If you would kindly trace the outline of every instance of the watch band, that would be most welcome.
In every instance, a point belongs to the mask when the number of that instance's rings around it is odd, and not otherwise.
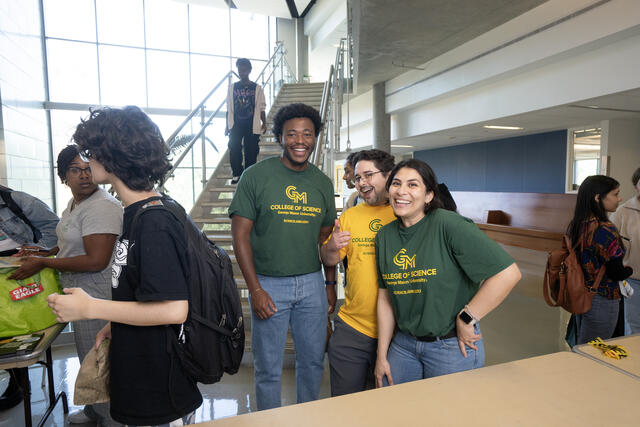
[[[336,283],[338,282],[334,280],[332,281],[326,280],[325,282],[325,286],[334,285],[338,284]]]

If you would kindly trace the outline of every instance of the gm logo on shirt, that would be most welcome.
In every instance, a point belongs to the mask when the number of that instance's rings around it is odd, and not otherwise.
[[[394,256],[393,261],[394,264],[404,270],[411,268],[415,268],[415,254],[410,258],[406,253],[406,249],[403,248]]]
[[[370,231],[374,232],[374,233],[378,232],[383,225],[382,224],[380,219],[374,219],[369,223],[369,227]]]
[[[301,193],[297,192],[297,188],[294,186],[290,186],[286,187],[285,192],[286,196],[294,203],[298,203],[302,202],[304,204],[308,203],[307,202],[307,195],[306,191]]]

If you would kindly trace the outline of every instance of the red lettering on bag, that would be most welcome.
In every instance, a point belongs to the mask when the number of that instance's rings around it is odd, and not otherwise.
[[[17,301],[25,299],[33,296],[39,293],[43,292],[43,288],[41,284],[37,283],[32,283],[25,286],[21,286],[15,289],[10,291],[11,298],[13,301]]]

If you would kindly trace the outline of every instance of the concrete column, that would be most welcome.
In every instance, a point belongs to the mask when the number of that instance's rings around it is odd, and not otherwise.
[[[381,150],[389,153],[391,152],[390,135],[390,115],[386,113],[385,82],[380,82],[373,85],[373,101],[372,105],[373,111],[373,148]]]
[[[305,75],[309,75],[309,62],[308,58],[309,44],[308,37],[304,33],[304,18],[297,18],[296,20],[296,71],[298,82],[302,82]]]

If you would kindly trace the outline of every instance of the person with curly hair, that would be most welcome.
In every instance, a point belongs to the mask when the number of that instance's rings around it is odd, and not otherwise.
[[[47,253],[37,256],[23,258],[22,265],[11,277],[17,279],[24,279],[47,267],[60,270],[60,281],[63,288],[80,288],[93,297],[111,300],[111,264],[115,243],[122,229],[122,206],[113,196],[92,182],[91,169],[86,159],[82,158],[76,145],[69,145],[59,152],[57,160],[57,171],[61,181],[69,187],[73,196],[63,213],[56,229],[58,244]],[[73,321],[74,337],[77,353],[81,363],[95,342],[97,333],[105,326],[106,322],[98,319]],[[110,425],[112,421],[109,416],[108,403],[87,406],[68,415],[68,421],[75,424],[99,421],[105,425]],[[55,258],[47,257],[56,254]]]
[[[145,209],[151,206],[169,205],[176,202],[154,190],[154,185],[162,180],[170,168],[167,147],[157,126],[137,107],[130,106],[121,109],[107,108],[93,110],[88,119],[79,123],[73,138],[89,161],[94,183],[112,185],[125,207],[122,233],[116,244],[116,254],[112,269],[112,300],[94,298],[79,288],[64,289],[66,295],[53,295],[48,298],[49,304],[59,321],[73,321],[81,319],[103,319],[109,322],[97,335],[96,347],[106,338],[110,338],[110,389],[111,415],[114,420],[128,425],[193,424],[196,409],[202,404],[202,398],[195,380],[185,373],[176,352],[167,352],[170,338],[167,331],[174,333],[177,341],[178,326],[185,322],[188,314],[187,243],[182,224],[166,209]],[[136,227],[132,227],[133,220],[140,212]],[[129,268],[129,260],[135,260],[135,268]]]
[[[259,150],[259,136],[266,131],[266,119],[265,110],[266,106],[264,93],[262,87],[248,78],[252,68],[251,62],[246,58],[238,58],[236,64],[240,81],[229,86],[227,98],[227,124],[225,130],[225,135],[229,135],[229,155],[232,172],[231,184],[237,184],[240,176],[245,169],[256,163]],[[244,168],[243,165],[243,150],[244,152]]]
[[[295,348],[297,403],[317,399],[321,384],[326,337],[327,312],[332,312],[336,304],[335,283],[335,268],[325,268],[326,279],[324,283],[318,251],[318,244],[325,241],[330,234],[336,215],[333,186],[329,178],[308,161],[322,125],[318,111],[306,104],[290,104],[280,109],[274,117],[273,132],[282,146],[282,156],[268,158],[247,169],[241,177],[229,210],[232,221],[233,245],[238,262],[250,293],[252,336],[257,408],[262,410],[281,406],[281,378],[284,348],[289,324]]]

